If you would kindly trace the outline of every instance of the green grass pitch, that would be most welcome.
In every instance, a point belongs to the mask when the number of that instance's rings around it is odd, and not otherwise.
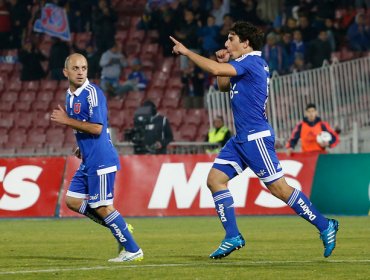
[[[117,248],[115,241],[108,230],[86,219],[0,219],[0,279],[185,279],[352,279],[370,279],[370,217],[336,217],[340,222],[336,249],[331,257],[326,260],[323,256],[323,246],[316,229],[301,218],[287,216],[251,217],[238,217],[239,227],[247,242],[246,246],[221,260],[212,260],[207,257],[219,244],[224,234],[217,217],[140,218],[127,218],[128,222],[135,226],[134,236],[144,251],[145,256],[143,262],[121,263],[108,263],[107,259],[115,257]]]

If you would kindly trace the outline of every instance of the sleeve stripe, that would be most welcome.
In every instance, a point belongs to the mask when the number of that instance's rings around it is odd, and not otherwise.
[[[98,99],[96,90],[93,86],[89,85],[85,88],[88,90],[90,98],[91,98],[91,106],[93,107],[97,107],[98,105]]]

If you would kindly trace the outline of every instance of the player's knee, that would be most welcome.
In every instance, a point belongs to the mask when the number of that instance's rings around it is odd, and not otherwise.
[[[289,186],[284,178],[280,178],[280,179],[274,182],[267,186],[271,193],[276,197],[286,202],[289,198],[293,189],[291,186]]]
[[[82,203],[82,199],[75,198],[67,196],[66,195],[66,199],[65,202],[68,208],[76,212],[78,212],[80,208]]]

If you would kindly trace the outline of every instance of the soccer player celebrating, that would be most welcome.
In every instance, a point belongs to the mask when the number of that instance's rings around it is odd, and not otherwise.
[[[329,257],[335,247],[338,228],[338,221],[326,218],[317,210],[303,193],[287,184],[274,148],[275,137],[274,132],[267,119],[265,110],[268,97],[269,75],[269,69],[266,62],[261,58],[261,48],[263,44],[263,34],[254,26],[246,22],[237,22],[231,27],[225,46],[226,48],[216,52],[217,61],[210,60],[191,51],[174,38],[170,37],[174,44],[173,53],[186,56],[202,69],[216,76],[219,88],[222,92],[229,92],[236,130],[236,135],[227,142],[215,160],[207,179],[207,185],[211,192],[214,199],[216,210],[227,234],[221,244],[210,256],[210,258],[217,259],[225,257],[234,251],[246,245],[245,241],[239,230],[236,222],[233,198],[227,187],[227,182],[247,168],[249,166],[271,192],[275,196],[289,205],[296,213],[315,226],[319,230],[324,246],[324,256]]]
[[[143,259],[143,252],[138,246],[133,238],[125,221],[119,212],[113,207],[114,187],[115,176],[120,167],[118,155],[111,141],[108,130],[107,115],[107,106],[106,99],[101,89],[87,79],[88,64],[86,59],[83,55],[75,53],[66,58],[63,73],[69,81],[69,88],[66,95],[65,109],[60,106],[51,113],[51,120],[59,124],[73,128],[77,140],[78,148],[75,153],[82,161],[71,182],[66,197],[66,203],[69,208],[86,216],[98,223],[109,228],[118,242],[125,250],[121,251],[118,257],[108,260],[114,262],[123,262]]]

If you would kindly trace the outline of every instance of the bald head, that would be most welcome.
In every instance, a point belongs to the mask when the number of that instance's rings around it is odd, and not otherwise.
[[[86,58],[82,55],[77,53],[73,53],[75,54],[72,54],[66,58],[64,67],[63,71],[64,75],[69,81],[71,91],[73,92],[78,88],[83,85],[87,78],[87,71],[88,69],[87,62]]]
[[[64,68],[68,69],[70,62],[71,61],[79,60],[83,59],[87,66],[87,61],[85,57],[81,54],[77,53],[74,53],[67,57],[65,61]]]

